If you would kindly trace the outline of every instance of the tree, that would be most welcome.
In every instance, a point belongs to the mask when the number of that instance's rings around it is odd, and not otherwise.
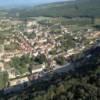
[[[47,62],[46,56],[44,54],[40,54],[36,57],[35,57],[34,61],[40,64],[43,64],[43,62]]]
[[[0,88],[3,88],[7,86],[8,80],[8,73],[6,72],[0,72]]]
[[[66,62],[64,57],[62,56],[60,56],[56,58],[55,59],[58,65],[62,65],[66,63],[64,62]]]

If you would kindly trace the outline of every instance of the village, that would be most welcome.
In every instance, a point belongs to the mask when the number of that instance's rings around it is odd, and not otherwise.
[[[86,48],[86,46],[92,45],[95,41],[99,40],[100,36],[100,31],[95,30],[90,28],[90,29],[85,30],[85,32],[83,32],[79,31],[75,33],[72,31],[66,26],[62,25],[59,23],[51,23],[53,24],[49,25],[49,20],[48,23],[44,24],[39,23],[39,21],[31,19],[26,21],[22,21],[14,19],[15,20],[9,19],[4,19],[0,21],[0,33],[4,34],[9,34],[5,37],[3,36],[4,39],[5,40],[0,42],[0,72],[6,72],[8,80],[5,81],[7,81],[5,86],[13,86],[27,82],[30,80],[30,77],[28,76],[32,76],[31,79],[32,80],[42,76],[39,73],[47,71],[51,71],[56,67],[64,65],[71,61],[71,56],[80,52]],[[21,67],[20,65],[20,68],[14,67],[14,64],[11,64],[17,60],[13,60],[14,58],[18,58],[17,59],[22,57],[27,54],[29,59],[32,58],[32,64],[26,63],[24,61],[26,68],[21,71],[20,72]],[[60,62],[59,59],[62,59]],[[8,33],[6,31],[9,31],[9,33]],[[6,28],[1,28],[4,27]],[[4,33],[2,32],[6,32]]]

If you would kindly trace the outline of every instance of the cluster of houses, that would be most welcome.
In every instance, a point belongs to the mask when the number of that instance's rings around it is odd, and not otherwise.
[[[17,57],[21,57],[22,55],[29,54],[29,53],[33,56],[35,57],[39,55],[40,54],[44,54],[48,60],[49,62],[49,66],[57,66],[57,65],[54,59],[52,59],[54,55],[52,57],[49,52],[56,48],[56,47],[61,45],[61,43],[56,41],[57,38],[59,38],[63,37],[64,33],[71,33],[63,26],[61,26],[62,32],[62,33],[55,35],[57,34],[50,34],[50,28],[47,26],[44,27],[44,26],[39,25],[39,23],[35,21],[27,21],[25,29],[23,31],[19,31],[18,29],[17,33],[15,30],[15,34],[12,35],[11,42],[16,43],[19,45],[19,49],[17,51],[17,49],[12,52],[5,52],[4,47],[4,45],[1,45],[0,48],[0,71],[7,71],[9,76],[10,81],[11,79],[10,84],[11,86],[23,83],[24,82],[29,81],[29,78],[26,76],[30,74],[27,72],[22,76],[17,76],[16,73],[16,69],[8,67],[8,69],[5,68],[5,64],[6,66],[12,59],[13,58],[17,56]],[[85,49],[85,46],[80,47],[82,48],[73,48],[69,50],[67,50],[67,52],[63,54],[62,52],[61,55],[65,57],[66,58],[72,55],[77,53],[81,50]],[[37,68],[32,70],[33,75],[35,72],[36,74],[34,75],[36,75],[35,78],[38,78],[37,75],[38,77],[37,73],[38,73],[44,70],[46,67],[45,63],[44,63],[39,67]],[[24,33],[25,31],[28,34],[34,33],[36,36],[32,39],[33,38],[29,39]],[[22,22],[18,21],[19,22],[15,21],[13,24],[15,25],[22,24]],[[94,37],[96,37],[100,36],[100,32],[95,32],[95,35]],[[88,32],[91,34],[88,36],[90,39],[90,36],[93,37],[93,34],[94,32]],[[10,42],[6,40],[5,41],[5,45],[10,44]],[[21,78],[16,78],[19,77]],[[58,56],[59,54],[58,55],[55,56]],[[14,24],[15,23],[17,24]]]

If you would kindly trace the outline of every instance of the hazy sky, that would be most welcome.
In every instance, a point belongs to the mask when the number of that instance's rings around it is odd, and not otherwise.
[[[21,5],[33,5],[47,3],[51,2],[64,1],[69,1],[67,0],[0,0],[0,6],[8,6]]]

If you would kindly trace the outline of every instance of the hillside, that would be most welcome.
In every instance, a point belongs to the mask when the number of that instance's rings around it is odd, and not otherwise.
[[[57,74],[59,73],[50,74],[49,76],[49,80],[45,80],[45,79],[37,81],[39,82],[34,82],[32,85],[27,88],[27,85],[25,83],[24,86],[26,89],[24,91],[20,92],[12,92],[9,94],[5,94],[3,95],[1,91],[0,95],[1,93],[1,100],[22,100],[23,97],[23,100],[99,100],[100,98],[100,55],[99,50],[100,52],[100,47],[99,45],[95,45],[84,51],[78,55],[77,56],[74,61],[74,65],[76,70],[72,72],[67,73],[63,73]],[[92,56],[89,56],[90,55]],[[31,82],[30,83],[31,85]]]
[[[28,17],[37,16],[43,16],[58,17],[69,17],[67,18],[74,17],[100,17],[100,0],[75,0],[77,1],[72,1],[66,2],[68,1],[64,2],[54,3],[47,4],[36,6],[28,10],[29,9],[25,10],[25,9],[17,11],[21,14],[19,14],[20,16],[21,17],[30,16]],[[13,11],[13,10],[9,13],[10,15]]]

